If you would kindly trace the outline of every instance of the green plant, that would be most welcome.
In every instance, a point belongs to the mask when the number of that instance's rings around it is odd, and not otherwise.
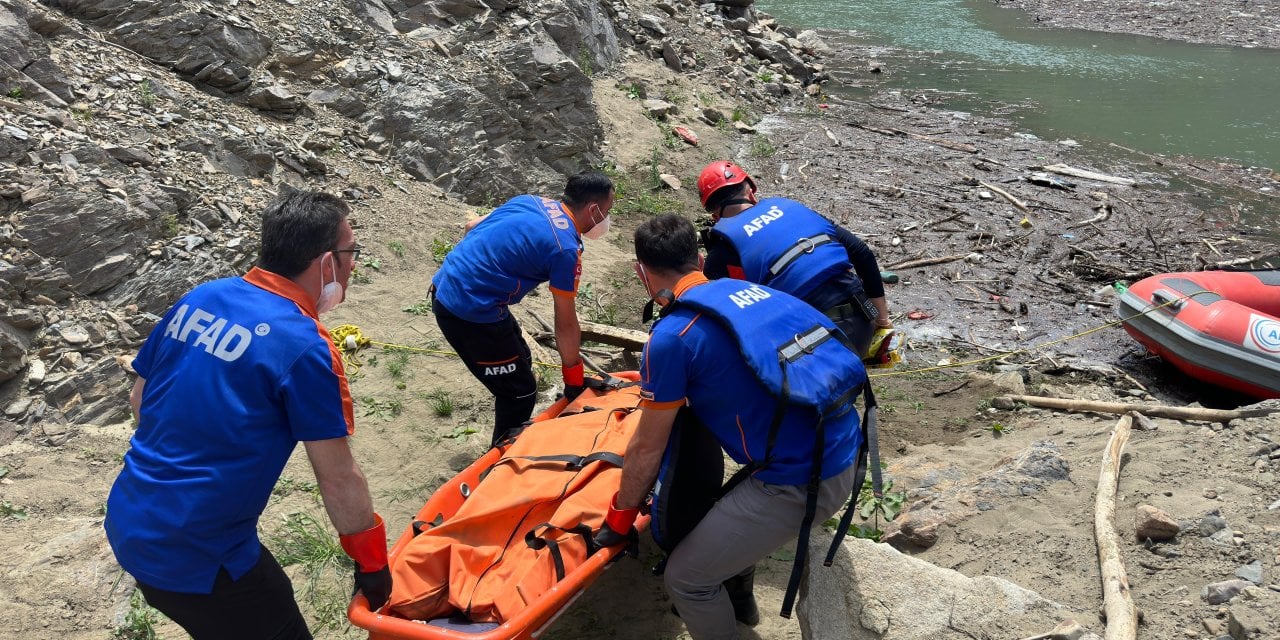
[[[382,400],[366,396],[361,399],[361,403],[364,409],[364,416],[374,416],[389,422],[399,415],[403,410],[403,403],[398,399]]]
[[[709,107],[714,106],[715,100],[715,95],[711,93],[699,92],[697,94],[697,98],[700,104],[705,107]]]
[[[593,75],[593,57],[591,51],[587,48],[585,44],[580,44],[577,53],[577,63],[582,73],[588,76]]]
[[[453,401],[448,391],[441,389],[435,389],[424,396],[430,403],[432,411],[436,416],[443,417],[448,417],[453,414],[455,406]]]
[[[161,216],[160,222],[161,230],[165,237],[172,237],[177,235],[180,229],[179,219],[176,214],[168,213]]]
[[[384,347],[383,352],[388,354],[388,358],[386,364],[386,369],[389,375],[395,380],[403,380],[405,375],[405,370],[408,364],[409,358],[409,352],[403,349],[392,347]]]
[[[593,322],[616,326],[618,310],[617,305],[613,303],[604,304],[601,300],[602,296],[595,291],[591,283],[586,283],[579,292],[579,297],[590,305],[586,307],[586,315]]]
[[[1014,430],[998,422],[994,422],[984,429],[992,432],[993,436],[1001,436]]]
[[[669,90],[663,93],[663,99],[668,102],[678,105],[684,104],[687,100],[685,95],[674,90]]]
[[[473,426],[469,425],[459,425],[453,429],[450,433],[443,435],[444,438],[454,439],[472,434],[477,433],[477,429]]]
[[[90,106],[86,103],[82,102],[78,102],[69,106],[69,110],[74,119],[82,123],[91,121],[93,118],[93,113]]]
[[[774,145],[766,136],[758,135],[752,141],[750,149],[750,154],[755,157],[765,158],[773,156],[777,151]]]
[[[374,256],[367,256],[361,260],[361,266],[371,269],[374,271],[380,271],[382,265],[380,259]]]
[[[857,515],[864,521],[872,520],[868,525],[856,524],[850,527],[849,536],[880,541],[884,533],[880,526],[881,517],[886,522],[894,520],[900,513],[905,503],[906,491],[892,492],[893,480],[886,478],[880,498],[874,495],[872,479],[868,477],[864,481],[857,500]],[[838,524],[840,518],[834,517],[823,523],[826,528],[835,528]],[[845,509],[855,507],[846,502]]]
[[[774,77],[772,71],[765,69],[760,71],[757,75],[757,79],[762,83],[766,84],[772,82]]]
[[[390,241],[387,246],[395,256],[403,260],[405,257],[405,248],[402,242],[398,241]]]
[[[22,88],[18,87],[14,87],[9,89],[6,93],[7,96],[15,100],[22,100],[25,96]]]
[[[342,549],[337,538],[319,521],[309,513],[297,512],[288,516],[281,528],[269,537],[268,545],[282,566],[300,565],[305,581],[302,598],[309,604],[316,619],[314,627],[335,630],[345,624],[344,610],[347,599],[346,589],[335,590],[321,586],[336,584],[348,585],[354,565]]]
[[[145,107],[150,108],[154,106],[156,102],[156,96],[150,80],[145,79],[137,84],[137,89],[139,101]]]
[[[415,315],[423,316],[431,314],[431,306],[429,302],[425,300],[421,300],[411,305],[403,308],[402,311]]]
[[[371,276],[365,271],[357,267],[358,268],[353,268],[351,278],[355,284],[370,284],[372,280]]]
[[[20,507],[15,505],[8,501],[0,502],[0,517],[10,518],[16,520],[26,520],[28,516],[27,512]]]
[[[635,83],[624,85],[622,88],[625,93],[627,98],[631,100],[638,100],[642,98],[645,92],[641,86]]]
[[[302,492],[316,498],[320,497],[318,485],[315,482],[303,480],[299,481],[287,476],[282,476],[277,482],[272,491],[272,495],[279,497],[284,497],[296,492]]]
[[[451,252],[454,247],[453,243],[437,237],[432,239],[430,250],[434,261],[439,264],[443,263],[447,255]]]
[[[114,628],[111,637],[116,640],[157,640],[157,635],[153,626],[159,621],[159,612],[147,605],[140,591],[135,589],[130,598],[129,608],[121,625]]]

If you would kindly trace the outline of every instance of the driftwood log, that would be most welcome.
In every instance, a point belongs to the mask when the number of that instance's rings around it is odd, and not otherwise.
[[[1116,501],[1123,449],[1129,437],[1133,420],[1133,414],[1126,414],[1116,424],[1103,456],[1099,477],[1095,507],[1095,537],[1100,566],[1106,623],[1105,640],[1133,640],[1136,636],[1138,616],[1132,597],[1115,528],[1115,517]]]
[[[1144,403],[1137,404],[1069,399],[1024,395],[1003,395],[993,399],[992,405],[1003,409],[1010,409],[1021,403],[1036,407],[1058,409],[1073,412],[1085,412],[1123,414],[1133,411],[1149,416],[1183,420],[1225,423],[1235,419],[1261,417],[1280,411],[1280,409],[1264,408],[1225,410],[1190,407],[1182,407]]]
[[[1136,180],[1112,176],[1087,170],[1080,169],[1063,164],[1054,164],[1040,167],[1045,171],[1062,175],[1087,179],[1095,181],[1117,184],[1131,186],[1136,184]]]
[[[649,334],[644,332],[581,320],[582,339],[610,345],[633,351],[642,351]]]

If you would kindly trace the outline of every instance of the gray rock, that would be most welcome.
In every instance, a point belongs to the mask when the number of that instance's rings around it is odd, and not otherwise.
[[[125,371],[114,358],[104,358],[86,370],[65,378],[52,386],[45,396],[45,400],[64,415],[67,421],[73,424],[92,424],[105,425],[125,419],[129,414],[127,399],[131,381]]]
[[[1228,630],[1233,640],[1271,640],[1280,637],[1280,593],[1258,587],[1248,587],[1243,589],[1239,597],[1232,602],[1228,616]]]
[[[783,44],[760,38],[746,37],[745,41],[750,47],[753,54],[762,59],[782,64],[786,72],[803,81],[808,80],[812,73],[800,58]]]
[[[678,108],[676,105],[661,99],[651,98],[643,101],[642,105],[648,115],[659,119],[663,119],[678,112]]]
[[[986,576],[971,578],[900,553],[891,547],[861,539],[845,539],[831,567],[823,567],[819,561],[812,562],[802,588],[806,594],[796,607],[803,638],[875,638],[879,640],[902,640],[924,638],[990,637],[986,630],[1000,628],[1000,637],[1025,637],[1055,626],[1067,612],[1059,605],[1003,579]],[[809,546],[809,559],[824,558],[832,537],[815,532]]]
[[[1199,534],[1203,537],[1209,537],[1229,526],[1225,518],[1215,514],[1209,514],[1202,519],[1198,526]]]
[[[127,165],[148,166],[155,164],[155,159],[147,151],[140,149],[111,145],[104,145],[103,149],[109,156]]]
[[[663,58],[668,68],[678,73],[683,72],[684,68],[678,51],[669,39],[663,42],[662,49]]]
[[[1150,540],[1158,542],[1174,539],[1180,531],[1180,526],[1169,514],[1151,505],[1138,505],[1135,514],[1135,535],[1138,541]]]
[[[1235,571],[1235,575],[1239,578],[1250,582],[1257,585],[1263,585],[1263,567],[1261,561],[1256,560],[1248,564],[1241,566]]]
[[[1244,588],[1254,586],[1250,581],[1238,579],[1209,584],[1202,591],[1201,596],[1208,604],[1213,605],[1221,604],[1230,600],[1240,593]]]
[[[662,18],[649,14],[642,14],[637,20],[638,25],[647,30],[660,37],[665,37],[668,33],[664,25]]]
[[[80,345],[89,342],[90,338],[89,332],[82,326],[73,324],[74,325],[59,326],[57,330],[61,338],[71,345]]]
[[[23,336],[5,323],[0,323],[0,383],[13,379],[27,365],[27,343]]]
[[[244,103],[251,106],[280,115],[294,115],[304,107],[304,101],[279,83],[265,86],[257,86],[245,92]]]
[[[807,51],[815,55],[824,57],[830,55],[832,51],[831,49],[814,30],[805,30],[797,34],[796,38]]]

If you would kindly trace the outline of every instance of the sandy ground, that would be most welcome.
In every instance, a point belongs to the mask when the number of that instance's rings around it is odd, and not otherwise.
[[[420,349],[402,357],[376,348],[363,351],[352,385],[358,424],[354,450],[369,478],[376,507],[396,536],[433,489],[480,454],[488,442],[490,399],[447,349],[431,317],[412,311],[435,270],[432,246],[456,241],[473,209],[438,199],[429,188],[412,185],[409,195],[393,190],[357,209],[357,238],[367,249],[369,282],[352,286],[347,302],[325,320],[330,327],[350,322],[375,341]],[[1000,575],[1078,610],[1095,611],[1100,600],[1091,529],[1092,500],[1100,455],[1115,417],[993,412],[986,407],[996,390],[978,380],[950,393],[978,366],[879,377],[885,458],[897,487],[924,496],[920,468],[945,469],[956,482],[989,471],[1037,440],[1053,441],[1071,466],[1071,478],[1035,494],[998,500],[994,508],[944,529],[940,541],[919,557],[970,574]],[[757,172],[767,191],[829,206],[890,261],[943,249],[968,250],[963,234],[920,240],[910,249],[892,243],[893,230],[910,220],[936,219],[941,213],[903,195],[887,195],[832,176],[841,172],[869,183],[947,190],[970,188],[957,180],[925,177],[935,160],[933,147],[845,126],[835,117],[866,121],[872,111],[893,126],[908,129],[932,118],[904,97],[886,109],[800,114],[762,127],[776,149],[765,157],[757,139],[724,132],[684,115],[676,122],[698,126],[702,145],[663,147],[661,134],[613,82],[601,81],[596,95],[606,116],[613,158],[629,173],[645,174],[650,164],[691,184],[699,167],[716,157],[735,156]],[[127,446],[129,424],[89,429],[59,449],[14,442],[0,450],[2,499],[23,511],[0,518],[0,544],[11,551],[0,562],[1,636],[28,638],[104,638],[125,622],[131,585],[112,560],[100,531],[104,498]],[[1230,578],[1236,566],[1260,560],[1271,583],[1280,565],[1280,511],[1266,509],[1278,496],[1274,463],[1257,467],[1250,456],[1263,437],[1280,438],[1280,422],[1255,420],[1219,432],[1201,425],[1158,420],[1159,430],[1135,434],[1121,486],[1121,523],[1139,502],[1154,503],[1191,524],[1215,508],[1241,533],[1240,542],[1219,547],[1190,532],[1178,540],[1176,559],[1154,555],[1135,544],[1125,550],[1134,591],[1147,620],[1144,638],[1215,637],[1205,624],[1224,615],[1198,598],[1202,585]],[[904,271],[905,284],[889,288],[895,314],[927,308],[938,320],[916,324],[899,316],[898,322],[913,336],[906,367],[917,368],[1033,343],[1109,320],[1106,312],[1040,313],[1002,317],[1000,311],[955,300],[973,293],[953,280],[975,279],[972,265]],[[647,544],[640,560],[617,564],[548,631],[547,638],[687,638],[648,568],[655,554]],[[1191,400],[1186,389],[1163,390],[1164,371],[1150,367],[1124,374],[1063,365],[1063,361],[1117,361],[1134,348],[1115,332],[1066,350],[1071,358],[1038,355],[1004,360],[1027,372],[1033,389],[1106,399],[1120,396],[1144,379],[1155,399],[1177,402]],[[584,282],[592,285],[600,311],[613,306],[620,324],[638,327],[639,289],[629,271],[629,234],[641,214],[619,215],[611,238],[587,245]],[[318,638],[362,638],[341,619],[349,577],[327,573],[314,581],[298,565],[289,569]],[[302,512],[324,520],[308,465],[300,453],[291,462],[261,523],[267,541],[279,540],[290,518]],[[1044,150],[993,125],[959,121],[945,128],[919,126],[922,133],[986,144],[983,157],[1015,167]],[[758,582],[764,621],[745,637],[799,638],[799,625],[775,616],[791,553],[784,548],[762,566]],[[692,97],[697,89],[645,63],[626,72]],[[1155,178],[1145,196],[1154,212],[1187,202]],[[550,317],[546,293],[529,297],[518,312],[526,328],[537,329],[529,310]],[[1092,215],[1086,195],[1069,207],[1038,199],[1038,203],[1067,211],[1054,224]],[[983,215],[1010,225],[1004,205],[976,201],[962,205]],[[672,208],[694,216],[697,202],[687,188],[668,197]],[[1014,265],[1045,258],[1029,250],[996,256]],[[351,182],[378,184],[384,179],[356,168]],[[171,622],[155,623],[161,638],[183,637]],[[829,129],[843,141],[813,156]],[[1134,168],[1118,159],[1094,168],[1110,172]],[[799,179],[800,155],[810,154],[809,178]],[[454,408],[447,416],[435,408],[446,394]],[[1125,224],[1139,224],[1148,213],[1135,209]],[[1232,236],[1234,221],[1221,221],[1222,236]],[[631,199],[661,195],[639,189],[628,194]],[[1233,242],[1222,249],[1248,250],[1248,242]],[[1034,307],[1047,293],[1027,297]]]

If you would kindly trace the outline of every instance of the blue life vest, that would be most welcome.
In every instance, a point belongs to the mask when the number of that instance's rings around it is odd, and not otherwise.
[[[800,203],[786,198],[767,198],[738,215],[720,219],[713,229],[729,241],[738,253],[746,280],[803,298],[834,275],[851,270],[852,265],[845,247],[836,239],[836,226],[824,217]]]
[[[709,282],[685,291],[674,304],[693,308],[721,322],[736,338],[745,361],[766,389],[785,404],[811,407],[825,418],[841,417],[853,408],[859,390],[867,381],[867,375],[859,356],[846,342],[846,338],[827,317],[801,301],[758,284],[749,284],[730,279]]]

